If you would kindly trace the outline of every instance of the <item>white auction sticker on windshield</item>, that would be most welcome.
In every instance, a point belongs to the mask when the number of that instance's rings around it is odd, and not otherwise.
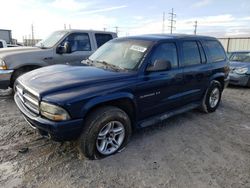
[[[133,45],[129,48],[132,50],[142,52],[142,53],[146,51],[148,49],[146,48],[141,46]]]

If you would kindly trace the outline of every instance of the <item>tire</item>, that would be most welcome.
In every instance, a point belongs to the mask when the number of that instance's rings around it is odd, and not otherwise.
[[[222,87],[221,83],[215,80],[213,81],[212,81],[203,98],[201,110],[207,113],[215,112],[218,107],[220,103],[221,99],[222,91],[223,90]]]
[[[246,86],[249,87],[250,87],[250,75]]]
[[[96,159],[100,159],[114,154],[120,151],[125,147],[129,140],[132,132],[131,126],[131,122],[127,114],[122,110],[116,107],[110,106],[105,107],[101,107],[95,110],[90,114],[89,114],[87,118],[81,135],[78,141],[80,153],[84,155],[87,158],[92,160]],[[110,128],[113,127],[113,129]]]
[[[21,68],[15,71],[13,74],[12,79],[11,77],[10,87],[13,88],[15,84],[15,82],[17,79],[19,77],[24,74],[37,68],[39,67],[24,67],[26,68]]]

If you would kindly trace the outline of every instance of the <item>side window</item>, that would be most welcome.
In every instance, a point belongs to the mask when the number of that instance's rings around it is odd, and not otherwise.
[[[71,48],[72,52],[79,51],[91,51],[91,46],[89,36],[87,33],[73,33],[71,34],[65,38],[65,39],[62,43],[62,44],[67,41],[68,42],[70,43]]]
[[[3,48],[3,44],[4,43],[0,42],[0,48]]]
[[[97,44],[97,46],[98,48],[104,44],[105,43],[114,38],[112,36],[111,34],[106,34],[96,33],[95,36]]]
[[[171,64],[172,68],[178,67],[177,51],[176,46],[174,43],[162,43],[164,44],[160,44],[153,53],[151,57],[151,62],[153,62],[158,59],[163,60],[169,61]]]
[[[218,41],[214,40],[209,40],[211,41],[204,41],[204,43],[208,51],[208,54],[212,62],[216,62],[225,60],[226,56],[223,48]]]
[[[199,64],[201,63],[201,59],[198,45],[197,44],[195,41],[187,41],[182,43],[183,55],[183,65],[186,66],[194,65]]]

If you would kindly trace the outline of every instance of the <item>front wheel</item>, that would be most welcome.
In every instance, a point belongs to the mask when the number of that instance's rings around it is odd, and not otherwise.
[[[202,110],[208,113],[214,112],[218,107],[220,103],[221,99],[222,91],[222,87],[220,83],[221,82],[216,81],[212,81],[204,96],[202,104]]]
[[[84,126],[82,134],[79,139],[79,148],[81,153],[86,157],[90,159],[98,159],[106,157],[116,153],[117,152],[122,150],[128,142],[131,134],[131,124],[130,120],[128,116],[124,111],[120,109],[115,107],[110,106],[108,107],[103,107],[98,109],[94,111],[87,117],[86,122]]]

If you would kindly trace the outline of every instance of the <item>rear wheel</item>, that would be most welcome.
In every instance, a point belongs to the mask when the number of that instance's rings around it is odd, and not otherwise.
[[[106,157],[116,153],[116,152],[120,151],[125,147],[129,140],[131,133],[131,124],[130,120],[128,116],[124,111],[120,109],[115,107],[110,106],[108,107],[102,107],[94,111],[87,117],[86,122],[84,126],[82,134],[79,139],[79,148],[81,153],[86,157],[90,159],[98,159]]]
[[[218,107],[220,103],[221,99],[222,90],[222,86],[221,86],[220,82],[216,81],[212,81],[204,96],[202,104],[202,110],[208,113],[214,112]]]

